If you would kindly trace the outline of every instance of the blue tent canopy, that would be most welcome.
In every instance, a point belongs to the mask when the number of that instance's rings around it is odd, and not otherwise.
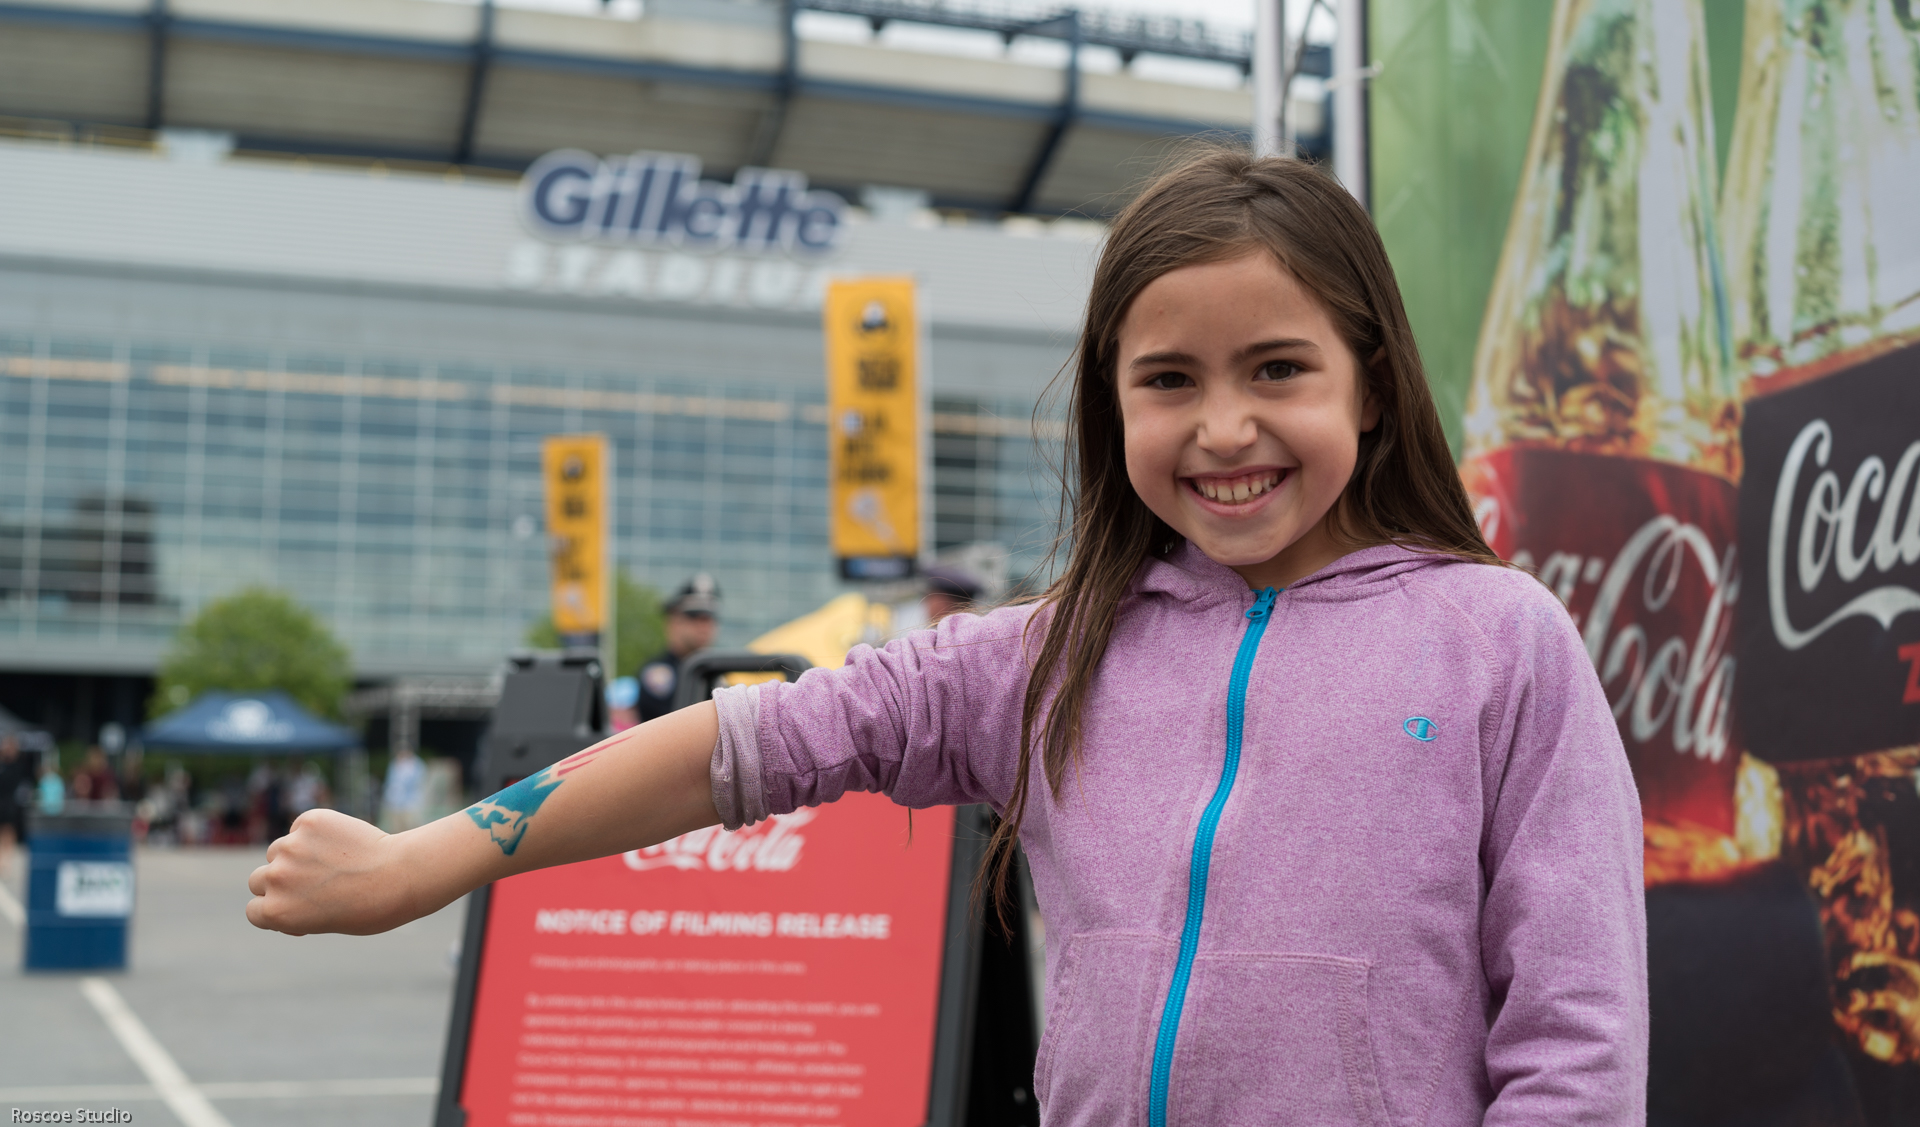
[[[280,690],[259,693],[207,692],[183,709],[147,726],[141,735],[146,748],[187,752],[265,755],[344,751],[358,746],[359,740],[351,730],[314,718]]]

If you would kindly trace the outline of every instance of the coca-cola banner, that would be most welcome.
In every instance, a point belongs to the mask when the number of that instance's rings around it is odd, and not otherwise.
[[[1920,1123],[1920,5],[1891,0],[1369,0],[1371,204],[1388,247],[1483,530],[1498,553],[1532,572],[1567,605],[1617,717],[1644,808],[1653,1022],[1649,1117],[1659,1124],[1891,1125]]]
[[[1820,380],[1749,401],[1743,429],[1747,465],[1740,505],[1740,549],[1756,582],[1741,611],[1740,708],[1753,753],[1774,762],[1829,758],[1920,742],[1920,477],[1920,346],[1912,346]]]

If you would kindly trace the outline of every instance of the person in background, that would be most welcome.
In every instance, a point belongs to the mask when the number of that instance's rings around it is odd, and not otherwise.
[[[925,576],[928,590],[921,600],[928,626],[932,626],[954,613],[971,609],[982,593],[983,586],[978,579],[964,569],[943,565],[937,565],[926,569]]]
[[[149,788],[145,777],[142,751],[139,744],[128,747],[119,757],[116,781],[118,801],[133,809],[132,834],[135,842],[145,843],[151,824],[146,812],[151,808],[145,801]]]
[[[329,789],[317,763],[310,760],[303,764],[288,786],[287,803],[291,816],[295,818],[309,810],[331,806]]]
[[[117,783],[120,801],[137,804],[146,797],[148,786],[144,771],[143,756],[140,747],[136,745],[127,749],[123,755]]]
[[[286,834],[293,818],[287,811],[286,796],[286,775],[280,765],[263,762],[256,770],[249,784],[253,815],[250,819],[250,839],[271,842]]]
[[[643,665],[639,672],[639,721],[645,723],[673,711],[672,703],[684,659],[697,651],[712,645],[717,632],[720,590],[711,576],[702,573],[692,576],[664,605],[667,649]]]
[[[633,677],[623,676],[615,679],[607,685],[605,692],[609,724],[613,731],[618,732],[636,726],[639,722],[638,704],[640,691],[638,681]]]
[[[9,733],[0,736],[0,880],[4,880],[11,871],[12,855],[16,846],[25,836],[25,806],[31,802],[32,764],[22,752],[17,735]]]
[[[250,844],[252,832],[250,825],[252,803],[246,776],[228,775],[220,781],[217,801],[215,807],[217,813],[211,839],[214,844],[233,845]]]
[[[66,788],[53,757],[49,756],[48,761],[42,764],[37,791],[37,801],[40,814],[57,815],[64,811],[66,799]]]
[[[402,746],[396,753],[386,775],[382,795],[381,821],[390,832],[401,832],[421,824],[425,795],[425,765],[411,748]]]
[[[184,770],[177,762],[166,765],[163,779],[155,785],[146,788],[145,794],[138,802],[137,815],[147,826],[147,841],[158,844],[173,844],[180,841],[183,817],[190,808],[190,783]]]
[[[118,799],[118,785],[104,751],[97,745],[89,748],[81,767],[72,778],[72,796],[76,801],[89,802],[99,802],[112,801]]]
[[[164,791],[170,817],[170,827],[176,840],[185,843],[196,843],[204,841],[207,835],[206,820],[194,811],[194,785],[192,775],[180,763],[171,763],[166,771]]]

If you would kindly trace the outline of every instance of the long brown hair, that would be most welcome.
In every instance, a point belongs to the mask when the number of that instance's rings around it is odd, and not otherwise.
[[[1072,372],[1062,489],[1062,539],[1070,545],[1064,570],[1043,596],[1032,626],[1045,630],[1025,692],[1018,769],[1006,814],[993,833],[983,874],[1004,916],[1006,876],[1028,801],[1032,753],[1037,742],[1049,790],[1057,800],[1068,770],[1079,760],[1086,699],[1113,631],[1120,603],[1138,569],[1181,539],[1136,494],[1127,475],[1115,370],[1118,332],[1131,302],[1149,283],[1174,269],[1268,252],[1326,307],[1382,409],[1378,425],[1361,435],[1355,472],[1331,516],[1336,538],[1355,547],[1389,542],[1472,561],[1500,564],[1479,531],[1447,443],[1388,258],[1370,218],[1343,186],[1312,164],[1283,158],[1256,159],[1241,149],[1210,146],[1191,151],[1153,181],[1113,222],[1097,265]]]

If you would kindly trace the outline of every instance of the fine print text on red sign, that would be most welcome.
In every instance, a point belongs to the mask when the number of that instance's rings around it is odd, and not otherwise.
[[[947,809],[918,812],[909,846],[906,812],[880,796],[856,795],[832,806],[797,812],[733,834],[707,829],[633,854],[512,877],[493,886],[461,1097],[471,1127],[753,1127],[906,1124],[925,1119],[951,862],[953,814]]]

